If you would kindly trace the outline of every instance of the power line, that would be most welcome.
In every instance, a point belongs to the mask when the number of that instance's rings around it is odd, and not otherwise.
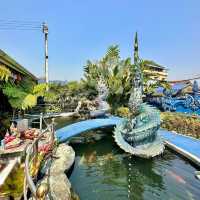
[[[41,25],[41,22],[37,22],[25,21],[4,21],[0,20],[0,24],[3,25],[17,25],[21,26],[34,25],[34,26]]]
[[[43,26],[36,26],[30,25],[32,26],[26,26],[16,25],[12,26],[4,25],[5,26],[0,25],[0,27],[5,28],[40,28]]]
[[[36,30],[37,31],[43,29],[41,27],[39,28],[24,28],[20,27],[22,28],[18,27],[19,28],[15,27],[6,27],[4,28],[0,27],[0,30],[3,31],[11,30],[16,31],[14,30],[19,31],[23,31],[28,30],[26,31],[32,30]]]
[[[39,30],[40,31],[42,29],[14,29],[12,28],[8,29],[10,28],[6,29],[1,29],[0,27],[0,31],[11,31],[9,30],[16,31],[38,31]]]
[[[4,20],[0,19],[0,31],[7,31],[11,30],[21,31],[39,31],[37,30],[43,31],[45,38],[45,80],[47,84],[46,90],[48,91],[49,76],[48,67],[48,27],[46,23],[42,23],[37,21],[28,21],[20,20],[22,21],[14,20]]]
[[[40,25],[41,21],[35,21],[31,20],[33,21],[29,20],[10,20],[0,19],[0,22],[3,23],[39,23]]]
[[[14,26],[27,27],[33,27],[31,26],[36,27],[41,27],[41,24],[4,24],[0,23],[0,26],[7,26],[12,27],[12,26],[16,27]]]
[[[0,21],[1,24],[10,24],[8,25],[13,24],[26,25],[31,25],[29,24],[35,25],[42,24],[40,23],[26,22],[10,22]]]
[[[19,20],[21,21],[17,20],[4,20],[0,19],[0,30],[41,30],[42,28],[42,23],[38,21],[31,21]]]
[[[0,27],[3,28],[41,28],[42,26],[43,25],[37,26],[39,25],[35,26],[37,25],[1,25],[0,23]]]

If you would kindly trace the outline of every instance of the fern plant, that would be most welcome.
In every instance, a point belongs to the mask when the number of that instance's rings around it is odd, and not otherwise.
[[[13,107],[11,108],[18,109],[24,109],[24,106],[22,106],[24,100],[27,95],[26,91],[25,93],[24,91],[21,87],[14,85],[16,84],[7,83],[5,85],[4,83],[3,90],[2,90],[5,96],[6,95],[8,98],[8,100],[10,104]]]
[[[16,84],[9,82],[3,84],[2,89],[3,93],[8,97],[8,100],[12,108],[16,109],[20,109],[25,110],[34,107],[37,103],[37,97],[39,96],[43,96],[46,88],[46,85],[38,84],[40,85],[34,85],[34,83],[29,82],[31,81],[25,80],[27,81],[20,83],[22,84]],[[26,82],[26,85],[25,83]]]

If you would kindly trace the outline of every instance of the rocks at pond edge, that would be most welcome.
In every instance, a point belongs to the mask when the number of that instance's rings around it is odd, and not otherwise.
[[[49,199],[58,200],[72,200],[71,185],[65,173],[70,169],[74,162],[75,158],[75,153],[72,147],[66,144],[60,144],[57,149],[55,155],[56,158],[52,161],[51,165],[47,170],[45,173],[47,174],[40,183],[47,183],[49,186]]]

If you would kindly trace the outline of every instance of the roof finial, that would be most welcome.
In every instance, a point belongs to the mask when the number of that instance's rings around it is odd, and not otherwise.
[[[138,42],[137,31],[135,34],[134,48],[134,63],[136,63],[137,62],[139,58],[138,46]]]

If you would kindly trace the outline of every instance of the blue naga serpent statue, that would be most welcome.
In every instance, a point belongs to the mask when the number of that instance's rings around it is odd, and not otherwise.
[[[187,94],[181,98],[180,98],[177,96],[176,96],[179,91],[180,93],[180,89],[178,92],[174,93],[173,94],[173,90],[168,90],[164,89],[163,92],[164,96],[162,97],[160,102],[161,108],[165,110],[166,111],[179,111],[189,113],[196,112],[196,114],[200,113],[200,100],[199,89],[197,81],[195,80],[193,84],[192,91],[192,93],[191,94]]]
[[[146,104],[142,102],[143,86],[143,77],[139,62],[137,37],[137,33],[135,38],[134,53],[134,67],[135,65],[134,73],[133,84],[131,93],[129,101],[129,109],[133,115],[128,118],[123,120],[119,125],[117,125],[114,131],[114,138],[116,142],[120,147],[122,149],[126,152],[140,157],[147,158],[153,157],[160,154],[164,151],[164,144],[162,139],[157,132],[160,127],[160,116],[159,111],[151,106]]]

